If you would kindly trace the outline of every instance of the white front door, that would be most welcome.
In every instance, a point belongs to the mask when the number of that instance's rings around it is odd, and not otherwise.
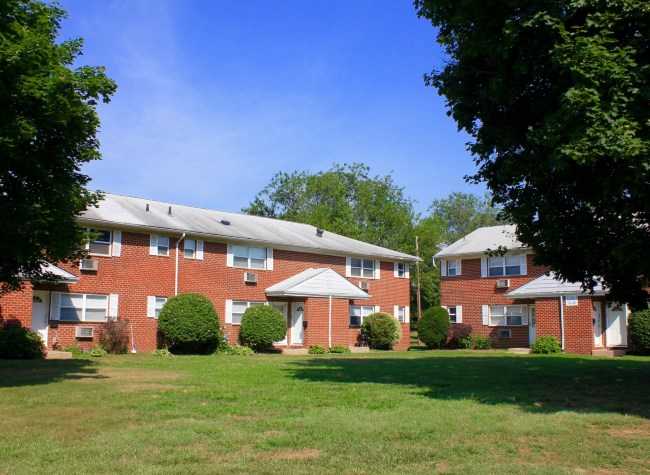
[[[602,304],[598,301],[594,301],[592,304],[593,311],[592,314],[592,318],[594,337],[594,343],[596,347],[602,347]]]
[[[271,302],[270,305],[284,315],[286,321],[288,326],[288,302]],[[275,342],[276,345],[287,345],[287,334],[285,333],[284,339]]]
[[[304,302],[294,302],[292,306],[291,340],[291,345],[302,345],[304,340],[304,329],[303,325],[304,315]]]
[[[32,330],[40,335],[45,345],[47,345],[48,337],[49,314],[50,300],[50,291],[34,290],[33,292],[32,309]]]
[[[606,342],[608,347],[619,346],[627,346],[627,305],[623,304],[623,305],[608,303],[606,311],[606,327],[605,331],[606,337]]]
[[[533,344],[536,338],[536,320],[535,305],[529,307],[529,319],[528,317],[529,325],[529,345]]]

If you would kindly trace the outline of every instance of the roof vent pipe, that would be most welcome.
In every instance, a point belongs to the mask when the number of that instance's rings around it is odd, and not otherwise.
[[[168,215],[170,215],[171,217],[172,213],[172,206],[169,206],[168,209]]]
[[[150,208],[149,203],[146,203],[146,207],[145,208],[146,212],[149,212]]]
[[[320,228],[317,228],[316,230],[316,234],[318,237],[322,237],[324,232],[324,230]]]
[[[220,221],[219,222],[224,225],[229,225],[231,224],[230,221],[229,221],[225,219],[220,219]]]

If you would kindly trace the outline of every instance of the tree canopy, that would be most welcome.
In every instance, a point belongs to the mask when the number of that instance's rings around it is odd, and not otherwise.
[[[449,56],[444,66],[425,77],[426,82],[446,97],[449,113],[472,138],[470,148],[478,168],[471,181],[486,183],[506,218],[517,225],[519,239],[534,248],[537,262],[556,270],[562,278],[592,287],[596,275],[610,288],[613,299],[643,306],[648,296],[642,289],[650,275],[650,91],[650,3],[645,0],[540,0],[487,2],[474,0],[415,0],[416,13],[438,27],[438,40]]]
[[[116,89],[115,83],[105,76],[104,68],[85,66],[73,68],[73,64],[82,52],[82,40],[77,38],[57,43],[56,39],[65,12],[57,6],[35,0],[4,0],[0,5],[0,217],[3,231],[0,236],[0,281],[4,290],[19,288],[23,277],[40,277],[41,264],[47,261],[56,262],[77,256],[85,233],[75,222],[75,217],[98,199],[98,195],[85,189],[89,178],[79,171],[84,163],[100,158],[96,133],[100,122],[95,108],[99,100],[107,102]]]

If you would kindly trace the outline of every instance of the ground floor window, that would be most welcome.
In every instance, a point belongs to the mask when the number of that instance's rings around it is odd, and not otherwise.
[[[354,326],[356,327],[361,326],[365,317],[375,312],[375,306],[367,306],[351,305],[349,311],[350,322],[350,326]]]
[[[489,321],[491,326],[520,326],[524,324],[524,305],[492,305],[490,308],[490,312]]]
[[[407,307],[405,306],[397,306],[397,313],[396,317],[400,323],[406,323],[407,321]]]
[[[453,323],[457,323],[457,310],[456,306],[448,306],[447,309],[449,316],[450,322]]]
[[[243,316],[246,311],[249,307],[261,305],[265,305],[265,302],[238,301],[233,301],[232,304],[231,317],[230,322],[234,325],[240,325]]]
[[[78,294],[62,293],[60,296],[60,320],[65,321],[105,322],[108,314],[108,295],[88,294]]]

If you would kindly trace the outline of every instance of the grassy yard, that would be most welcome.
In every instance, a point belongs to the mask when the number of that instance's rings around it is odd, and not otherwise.
[[[333,357],[233,356],[181,357],[162,359],[147,355],[108,357],[95,360],[24,362],[0,361],[0,473],[310,473],[519,473],[628,474],[650,473],[650,358],[535,357],[497,352],[417,352],[381,353]]]

